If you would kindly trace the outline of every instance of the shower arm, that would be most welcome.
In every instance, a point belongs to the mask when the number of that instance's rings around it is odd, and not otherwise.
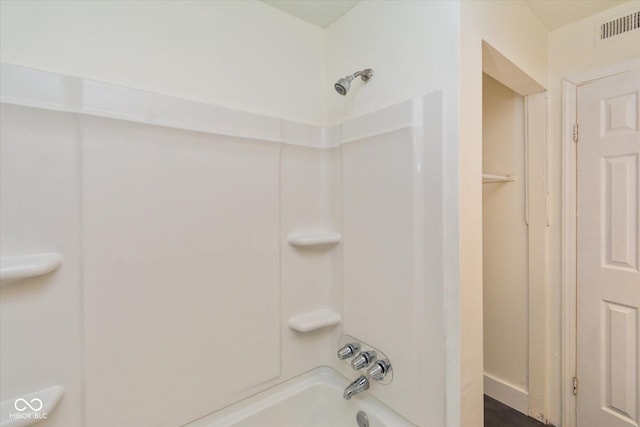
[[[365,70],[358,71],[354,73],[351,75],[347,76],[347,80],[348,78],[350,82],[351,81],[359,76],[360,76],[362,80],[366,82],[367,81],[373,76],[373,70],[371,69],[363,69]]]

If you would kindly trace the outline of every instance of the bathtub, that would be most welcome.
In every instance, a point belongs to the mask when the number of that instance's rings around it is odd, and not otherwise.
[[[356,418],[358,411],[364,411],[367,415],[370,427],[416,427],[373,397],[366,391],[347,401],[342,396],[344,388],[348,385],[349,381],[329,367],[319,367],[307,373],[223,409],[208,416],[188,424],[183,427],[359,427]]]

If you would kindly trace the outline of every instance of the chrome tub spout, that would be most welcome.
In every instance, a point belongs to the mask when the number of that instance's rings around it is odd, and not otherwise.
[[[365,391],[369,389],[369,382],[366,376],[361,375],[352,382],[344,391],[343,397],[347,400],[351,399],[351,397],[355,395]]]

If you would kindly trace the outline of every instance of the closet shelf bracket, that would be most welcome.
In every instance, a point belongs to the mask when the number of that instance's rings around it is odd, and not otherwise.
[[[515,177],[516,176],[507,174],[508,175],[482,174],[482,184],[489,183],[515,182]]]

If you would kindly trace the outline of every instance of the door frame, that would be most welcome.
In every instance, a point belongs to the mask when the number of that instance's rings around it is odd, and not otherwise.
[[[576,166],[577,145],[574,141],[574,125],[577,121],[577,87],[593,80],[629,71],[640,68],[640,60],[634,60],[582,73],[562,79],[562,204],[562,358],[562,389],[561,393],[562,401],[562,427],[576,427],[577,413],[577,400],[573,392],[573,379],[577,371],[577,216],[577,171]]]

